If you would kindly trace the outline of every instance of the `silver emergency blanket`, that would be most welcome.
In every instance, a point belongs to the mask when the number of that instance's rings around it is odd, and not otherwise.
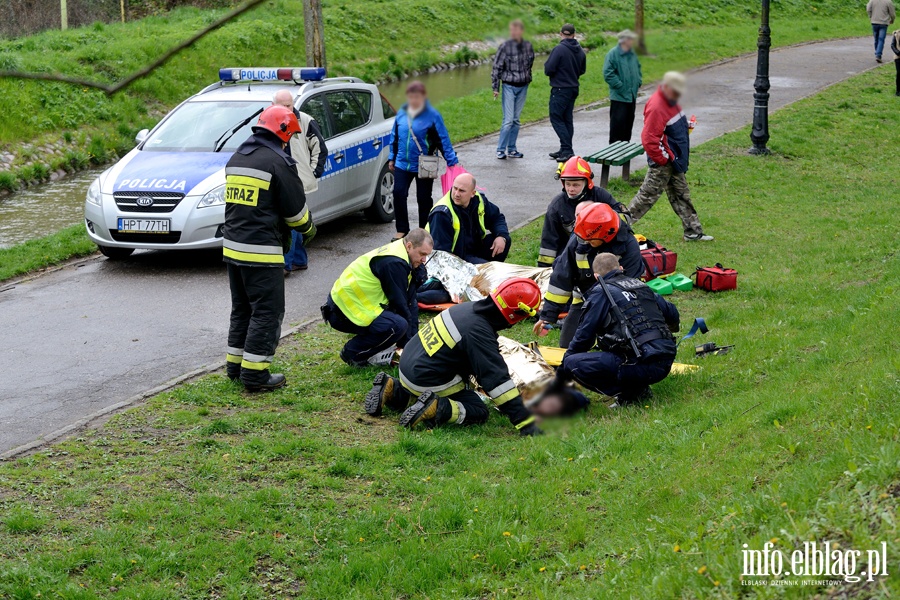
[[[539,352],[507,337],[499,336],[498,341],[500,352],[507,366],[510,376],[515,384],[523,400],[527,404],[529,400],[540,394],[555,377],[555,370],[548,365]],[[490,403],[490,400],[472,376],[469,381],[485,402]]]
[[[435,251],[426,263],[427,276],[438,279],[450,295],[454,302],[475,301],[488,297],[491,290],[507,279],[521,277],[532,279],[539,285],[542,295],[546,292],[552,270],[550,267],[541,268],[498,262],[490,262],[476,266],[448,252],[442,251]]]
[[[552,267],[532,267],[500,262],[490,262],[476,266],[478,273],[471,281],[468,293],[469,299],[473,301],[489,296],[491,290],[497,287],[502,282],[515,277],[521,277],[534,280],[540,288],[542,296],[546,293],[552,271]]]
[[[472,299],[467,296],[471,280],[478,274],[477,267],[446,251],[434,251],[426,263],[426,269],[428,276],[438,279],[450,295],[453,301],[458,303]]]

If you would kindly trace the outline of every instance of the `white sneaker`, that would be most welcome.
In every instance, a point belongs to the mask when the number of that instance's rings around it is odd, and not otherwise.
[[[695,234],[691,235],[684,235],[684,241],[713,241],[714,237],[709,235],[703,234]]]
[[[379,353],[374,355],[368,359],[367,364],[374,366],[390,366],[391,362],[397,349],[396,345]]]

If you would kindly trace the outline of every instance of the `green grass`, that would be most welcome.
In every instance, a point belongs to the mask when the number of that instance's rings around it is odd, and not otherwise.
[[[134,134],[143,127],[152,127],[167,110],[214,79],[218,68],[227,64],[295,64],[303,62],[302,0],[274,0],[215,32],[121,94],[108,98],[101,91],[58,83],[0,80],[0,146],[69,134],[81,148],[100,160],[132,148]],[[570,20],[588,32],[587,46],[602,47],[610,42],[602,34],[631,25],[634,4],[629,0],[575,2],[570,0],[383,0],[379,1],[337,0],[325,4],[324,14],[330,72],[375,80],[474,56],[468,47],[447,55],[440,49],[448,44],[503,36],[509,18],[524,17],[530,35],[555,32],[563,21]],[[183,8],[125,24],[102,24],[65,31],[49,31],[23,38],[0,41],[0,68],[59,72],[112,82],[153,60],[163,48],[171,46],[209,23],[224,11]],[[756,2],[741,6],[731,0],[688,0],[676,3],[660,0],[648,0],[646,10],[652,51],[674,66],[696,66],[716,58],[751,51],[755,45]],[[775,44],[866,33],[866,21],[841,0],[780,1],[775,12]],[[457,140],[496,130],[496,117],[488,121],[472,120],[465,111],[474,107],[464,103],[447,106],[449,124]],[[599,83],[600,55],[596,56],[587,83],[598,85],[583,96],[582,101],[604,97],[606,88]],[[530,120],[542,113],[546,92],[542,84],[526,114]],[[648,72],[653,78],[664,69],[661,65]],[[543,41],[538,48],[549,49],[551,42]],[[486,105],[484,93],[475,106]]]
[[[0,248],[0,281],[50,266],[71,258],[90,254],[97,251],[97,247],[88,238],[83,224],[78,224],[66,228],[53,234],[12,246],[8,248]]]
[[[713,330],[702,341],[737,344],[731,355],[694,360],[688,343],[678,359],[703,366],[698,374],[669,378],[655,387],[656,398],[646,405],[612,412],[596,401],[587,415],[549,425],[546,437],[522,440],[498,413],[482,426],[406,433],[392,417],[369,419],[360,404],[376,369],[350,370],[336,356],[344,337],[321,326],[291,339],[279,350],[275,365],[287,373],[290,387],[268,396],[244,395],[221,375],[208,376],[155,398],[96,429],[0,467],[0,596],[14,598],[585,598],[886,597],[898,593],[900,478],[898,343],[895,334],[899,292],[895,203],[896,169],[883,155],[900,124],[888,68],[862,75],[771,116],[773,156],[749,157],[746,129],[696,148],[689,179],[702,220],[717,242],[691,245],[680,241],[680,225],[663,199],[637,229],[678,252],[682,273],[697,264],[723,263],[740,269],[739,291],[724,294],[680,293],[674,297],[685,323],[704,315]],[[809,540],[838,542],[843,548],[870,549],[887,542],[891,577],[842,588],[749,588],[740,585],[742,543],[757,549],[770,539],[786,552]],[[528,264],[536,258],[539,221],[514,234],[514,260]],[[634,189],[616,181],[613,191],[625,201]],[[524,323],[510,333],[518,339],[532,339]]]

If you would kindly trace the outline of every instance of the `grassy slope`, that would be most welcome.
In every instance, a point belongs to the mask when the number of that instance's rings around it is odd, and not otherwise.
[[[83,224],[76,224],[53,234],[6,248],[0,248],[0,281],[44,268],[74,257],[87,255],[97,251],[97,247],[88,238]]]
[[[91,154],[102,157],[112,150],[130,148],[135,131],[154,124],[160,115],[213,78],[217,69],[225,64],[294,64],[303,62],[302,0],[276,0],[212,34],[125,92],[109,99],[99,91],[58,84],[8,80],[0,80],[0,145],[27,141],[42,134],[57,136],[66,129],[86,144],[92,138]],[[633,5],[630,0],[573,2],[569,0],[384,0],[361,3],[357,0],[338,0],[325,4],[325,23],[331,72],[374,78],[427,66],[441,59],[439,49],[446,44],[504,34],[505,23],[513,16],[525,16],[531,35],[553,31],[566,19],[577,23],[590,33],[591,44],[602,43],[599,34],[628,25]],[[109,81],[122,77],[214,19],[221,11],[204,11],[188,8],[130,23],[49,32],[0,43],[0,69],[48,70]],[[687,0],[676,4],[661,0],[647,1],[648,26],[669,33],[685,51],[719,27],[741,25],[743,34],[752,31],[755,5],[740,10],[730,0]],[[865,19],[851,18],[858,12],[839,0],[818,0],[812,3],[790,0],[779,4],[777,43],[784,43],[796,28],[804,32],[798,40],[865,32]],[[742,40],[723,40],[722,47],[733,53],[753,49],[753,36]],[[698,64],[725,54],[705,50],[683,64]],[[672,30],[692,23],[706,26],[704,33]],[[662,42],[659,51],[675,48]]]
[[[895,168],[881,154],[900,124],[889,70],[881,68],[772,116],[773,157],[747,157],[747,129],[709,143],[696,150],[689,180],[704,223],[719,241],[706,245],[684,244],[676,218],[663,202],[642,221],[639,230],[679,251],[682,270],[719,261],[741,270],[739,292],[712,296],[699,291],[675,296],[685,323],[702,314],[713,328],[704,341],[738,344],[733,354],[700,360],[701,373],[663,381],[650,404],[611,413],[596,403],[587,416],[551,426],[550,436],[521,440],[497,414],[485,426],[410,433],[397,430],[392,418],[370,419],[362,415],[361,399],[375,370],[352,371],[336,355],[344,336],[320,327],[287,342],[276,359],[292,381],[287,389],[265,397],[243,395],[217,374],[167,393],[83,436],[0,467],[0,594],[8,597],[249,598],[279,597],[342,598],[426,597],[433,598],[693,598],[814,594],[824,588],[746,588],[739,585],[741,543],[757,548],[771,538],[786,552],[805,540],[833,541],[862,551],[886,540],[893,565],[889,580],[839,590],[849,597],[886,597],[900,591],[896,562],[900,541],[896,520],[900,479],[898,342],[892,334],[899,299],[894,206]],[[539,222],[515,234],[515,260],[528,264],[536,257]],[[511,332],[523,341],[531,338],[524,324]],[[614,191],[623,198],[633,190],[616,181]],[[687,346],[679,359],[695,362]]]

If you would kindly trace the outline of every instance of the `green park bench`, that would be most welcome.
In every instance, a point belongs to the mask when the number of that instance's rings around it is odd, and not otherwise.
[[[622,166],[622,179],[628,182],[630,175],[630,161],[635,158],[644,154],[643,146],[638,143],[620,141],[614,143],[591,155],[583,157],[587,162],[602,165],[600,186],[605,188],[607,187],[609,176],[609,171],[611,166]]]

